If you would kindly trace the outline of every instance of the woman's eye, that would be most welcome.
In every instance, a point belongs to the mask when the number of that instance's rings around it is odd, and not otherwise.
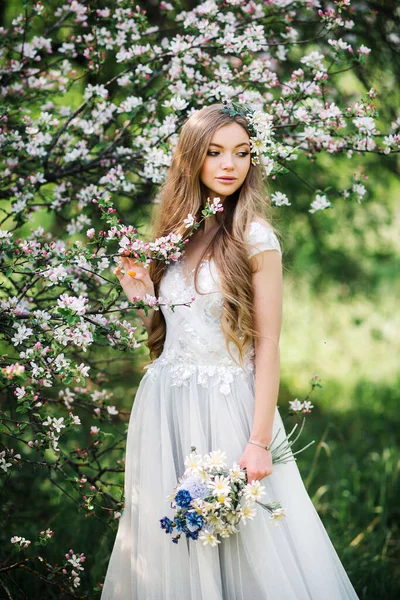
[[[217,151],[208,151],[207,155],[210,156],[216,156],[220,153]],[[242,151],[237,154],[241,157],[244,157],[248,155],[250,153],[246,151]]]

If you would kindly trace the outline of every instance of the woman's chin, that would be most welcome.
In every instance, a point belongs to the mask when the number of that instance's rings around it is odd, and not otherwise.
[[[221,198],[221,201],[225,198],[231,195],[236,192],[239,187],[236,185],[226,185],[222,184],[218,186],[216,186],[208,192],[212,193],[214,197],[218,197]]]

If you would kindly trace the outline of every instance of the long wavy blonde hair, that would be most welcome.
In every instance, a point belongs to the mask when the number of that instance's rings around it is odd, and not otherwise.
[[[239,359],[242,363],[244,349],[256,335],[253,325],[253,303],[252,268],[250,262],[246,238],[250,223],[255,216],[265,217],[266,210],[265,193],[265,183],[262,176],[263,165],[255,166],[251,164],[247,176],[240,189],[225,199],[220,225],[211,241],[202,254],[194,275],[197,290],[197,277],[199,265],[205,256],[212,257],[217,268],[224,300],[222,319],[222,328],[226,338],[228,351],[231,342],[239,349]],[[231,116],[224,112],[222,104],[213,104],[193,113],[183,125],[179,139],[165,183],[160,192],[161,201],[153,219],[154,238],[158,238],[172,232],[179,234],[187,234],[183,220],[190,213],[200,219],[207,197],[207,192],[200,180],[200,172],[214,134],[221,127],[235,122],[242,126],[250,136],[245,116]],[[157,310],[154,314],[151,333],[148,340],[151,357],[155,358],[161,354],[165,339],[166,330],[165,321],[161,312]],[[150,274],[155,286],[156,296],[166,267],[162,262],[154,261],[150,268]]]

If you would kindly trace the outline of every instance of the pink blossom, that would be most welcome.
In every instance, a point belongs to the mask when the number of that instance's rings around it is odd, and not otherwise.
[[[358,48],[357,52],[366,56],[368,56],[370,53],[371,51],[372,50],[364,45],[362,45]]]

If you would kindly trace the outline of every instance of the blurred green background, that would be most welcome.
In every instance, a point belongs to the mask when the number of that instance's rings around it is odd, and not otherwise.
[[[310,215],[311,192],[291,173],[270,184],[270,194],[275,190],[286,192],[292,206],[273,209],[273,222],[282,235],[284,274],[284,315],[281,342],[282,372],[279,403],[282,415],[286,414],[289,400],[303,399],[309,390],[308,380],[318,373],[323,387],[311,396],[315,409],[307,421],[303,441],[315,440],[316,444],[299,457],[299,466],[308,491],[361,599],[394,599],[400,596],[399,537],[399,467],[400,395],[399,260],[400,252],[399,229],[400,204],[399,155],[380,156],[372,154],[355,158],[319,156],[314,164],[302,157],[296,162],[296,171],[320,189],[338,181],[345,187],[350,185],[354,171],[366,173],[368,193],[360,204],[343,199],[335,202],[333,209]],[[50,484],[43,473],[32,471],[25,481],[13,479],[9,497],[14,505],[9,517],[17,534],[29,537],[29,530],[51,527],[57,534],[53,542],[62,554],[70,546],[90,557],[85,566],[84,585],[90,589],[103,579],[117,526],[106,527],[98,520],[77,518],[77,506]],[[365,9],[356,26],[358,40],[372,49],[366,69],[343,73],[337,80],[345,101],[376,87],[378,91],[379,122],[384,131],[397,118],[400,95],[395,83],[399,80],[399,36],[394,35],[400,20],[396,2],[365,2],[356,2]],[[135,365],[132,356],[121,357],[109,366],[104,386],[113,390],[116,401],[129,412],[141,374],[139,363],[147,357],[139,355]],[[155,192],[153,188],[142,203],[132,206],[126,198],[119,201],[128,222],[146,229],[152,207],[147,202]],[[21,236],[40,223],[46,229],[56,231],[63,226],[55,215],[36,213],[35,220],[20,231]],[[3,25],[19,12],[19,3],[9,0],[1,8]],[[159,17],[155,5],[145,3],[152,20],[155,24]],[[115,360],[115,353],[103,348],[98,360]],[[76,445],[88,444],[88,436],[84,426]],[[115,461],[121,459],[124,447],[121,443],[114,452]],[[368,15],[378,10],[372,27]],[[75,91],[70,100],[72,105],[80,99]],[[124,478],[120,474],[114,481],[121,486]]]

